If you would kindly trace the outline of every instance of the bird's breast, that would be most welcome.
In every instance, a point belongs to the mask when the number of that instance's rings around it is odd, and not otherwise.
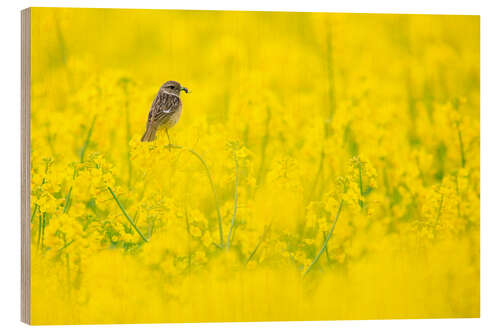
[[[182,103],[179,103],[179,107],[177,109],[167,120],[165,124],[166,128],[168,129],[174,126],[179,121],[182,111]]]

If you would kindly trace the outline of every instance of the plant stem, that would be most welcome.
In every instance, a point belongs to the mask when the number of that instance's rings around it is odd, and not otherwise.
[[[256,246],[247,259],[245,263],[245,266],[250,262],[255,254],[259,248],[265,237],[267,233],[270,229],[271,225],[268,225],[261,236]]]
[[[236,154],[236,152],[233,152],[235,165],[235,175],[234,196],[234,201],[233,214],[231,223],[227,238],[226,245],[226,249],[229,249],[232,231],[234,226],[236,217],[237,209],[237,202],[238,196],[237,192],[238,182],[238,160]]]
[[[65,203],[63,211],[63,214],[66,214],[68,212],[70,205],[71,201],[72,185],[69,189],[65,199]]]
[[[359,177],[359,183],[360,195],[363,196],[363,190],[362,175],[361,162],[359,166],[358,165]]]
[[[438,223],[441,216],[442,209],[444,200],[444,196],[445,195],[441,194],[440,202],[438,210],[435,221],[435,225],[436,224]]]
[[[459,127],[459,126],[458,122],[456,125],[458,133],[458,137],[459,141],[461,156],[461,162],[462,168],[464,168],[466,164],[465,153],[463,143],[462,135],[461,131]]]
[[[30,221],[30,223],[33,223],[34,218],[36,215],[38,208],[39,208],[38,204],[35,204],[34,207],[32,215]]]
[[[108,186],[107,188],[112,195],[117,204],[128,221],[145,242],[149,242],[135,224],[128,214],[110,187]]]
[[[341,210],[343,206],[343,200],[341,200],[337,212],[335,220],[333,222],[329,232],[326,238],[325,239],[322,247],[312,262],[304,273],[304,276],[308,273],[321,256],[326,249],[328,244],[328,242],[332,235],[341,212]]]
[[[359,204],[362,209],[364,206],[363,196],[364,196],[363,188],[362,173],[362,168],[361,161],[358,167],[359,175],[359,185],[360,195]]]
[[[328,247],[325,248],[325,253],[327,260],[328,264],[330,262],[329,251],[328,252]],[[323,232],[323,238],[325,242],[326,239],[326,234],[327,233]]]
[[[59,249],[58,248],[58,252],[61,252],[62,251],[69,246],[74,242],[74,239],[72,240],[64,245],[64,246]]]
[[[47,217],[45,211],[42,215],[42,226],[41,243],[41,248],[43,252],[44,244],[44,238],[46,222]]]
[[[84,162],[84,158],[85,152],[90,141],[96,119],[96,114],[93,118],[92,122],[90,127],[85,141],[80,153],[80,162]]]
[[[191,149],[176,145],[169,144],[167,147],[177,149],[184,149],[192,154],[200,161],[203,166],[205,170],[210,183],[213,194],[218,220],[220,243],[219,247],[222,248],[224,247],[224,243],[222,225],[222,220],[221,216],[218,202],[216,189],[208,166],[202,157],[198,153]]]
[[[38,232],[37,247],[38,250],[40,248],[40,244],[42,231],[42,214],[39,214]]]
[[[80,156],[80,160],[81,164],[84,160],[84,158],[85,152],[90,141],[90,140],[93,130],[96,118],[96,116],[94,116],[85,141],[81,149]],[[65,198],[65,203],[63,211],[63,213],[67,213],[69,210],[71,206],[71,202],[72,186],[70,186],[70,187],[67,194]],[[76,169],[75,167],[73,175],[73,179],[75,179],[76,173]]]

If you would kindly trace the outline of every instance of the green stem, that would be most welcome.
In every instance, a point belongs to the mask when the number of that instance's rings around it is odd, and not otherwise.
[[[33,223],[34,218],[36,215],[37,211],[39,207],[37,203],[36,205],[35,203],[32,215],[30,220],[30,224]]]
[[[37,249],[39,249],[40,248],[40,244],[42,231],[42,214],[39,214],[38,232],[37,245]]]
[[[441,194],[440,202],[438,210],[436,217],[435,224],[437,224],[438,223],[441,216],[442,209],[444,200],[444,196],[445,195]]]
[[[363,196],[363,190],[362,175],[361,162],[359,166],[358,165],[359,177],[359,183],[360,195]]]
[[[328,247],[325,248],[325,253],[327,260],[328,264],[330,262],[329,251],[328,252]],[[323,234],[324,242],[326,239],[326,234],[324,231]]]
[[[70,187],[67,194],[66,193],[65,201],[65,205],[63,211],[63,213],[68,213],[69,210],[71,206],[72,201],[71,198],[72,190],[72,186],[70,186]],[[77,174],[77,170],[75,166],[73,174],[73,180],[75,179]]]
[[[83,162],[86,149],[87,149],[93,130],[96,119],[96,114],[93,118],[92,122],[90,127],[85,141],[80,153],[80,162]]]
[[[112,195],[117,204],[128,221],[145,242],[148,242],[144,235],[142,233],[135,224],[128,214],[110,187],[108,186],[107,188]]]
[[[362,174],[362,170],[361,161],[359,167],[358,165],[359,177],[359,183],[360,195],[359,204],[362,209],[364,206],[363,195],[364,197],[363,189]]]
[[[462,134],[457,121],[456,127],[457,127],[459,143],[460,147],[461,157],[461,162],[462,168],[464,168],[466,164],[465,153],[463,143]]]
[[[65,215],[68,211],[70,206],[71,201],[72,185],[69,189],[65,199],[65,203],[64,207],[63,212]]]
[[[233,152],[235,164],[235,175],[234,196],[234,203],[232,220],[228,234],[226,244],[226,249],[229,249],[232,231],[234,226],[236,217],[237,209],[237,201],[238,197],[237,193],[238,181],[238,160],[236,154],[236,152]]]
[[[203,166],[205,170],[210,183],[214,198],[215,205],[218,219],[218,223],[220,240],[220,248],[224,247],[223,233],[222,226],[222,220],[221,216],[218,202],[216,189],[208,166],[202,157],[198,153],[191,149],[176,145],[169,144],[166,148],[182,149],[186,150],[192,154],[200,161]]]
[[[268,225],[261,236],[256,246],[247,259],[245,263],[245,266],[250,262],[255,254],[259,248],[265,237],[267,233],[270,229],[271,225]]]
[[[322,247],[312,262],[304,273],[304,277],[307,274],[316,263],[326,249],[328,244],[328,242],[332,235],[340,215],[343,204],[343,200],[341,200],[337,212],[335,220],[333,222],[329,232],[324,242]]]
[[[63,250],[71,245],[74,241],[75,240],[71,240],[71,241],[67,243],[57,251],[59,252],[63,251]]]
[[[44,239],[45,229],[47,217],[45,211],[42,215],[42,226],[41,243],[41,247],[42,251],[44,247]]]

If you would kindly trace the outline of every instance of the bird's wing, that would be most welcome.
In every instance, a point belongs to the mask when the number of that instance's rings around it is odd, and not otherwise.
[[[179,97],[174,95],[162,93],[158,93],[151,107],[148,117],[148,123],[158,126],[160,125],[174,113],[178,109],[180,102]]]

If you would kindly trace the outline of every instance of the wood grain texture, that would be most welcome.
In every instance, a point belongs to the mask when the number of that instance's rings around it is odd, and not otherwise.
[[[31,11],[29,7],[21,12],[21,321],[30,325],[30,265],[31,261],[30,248],[30,95],[31,43],[30,39],[31,33]]]

